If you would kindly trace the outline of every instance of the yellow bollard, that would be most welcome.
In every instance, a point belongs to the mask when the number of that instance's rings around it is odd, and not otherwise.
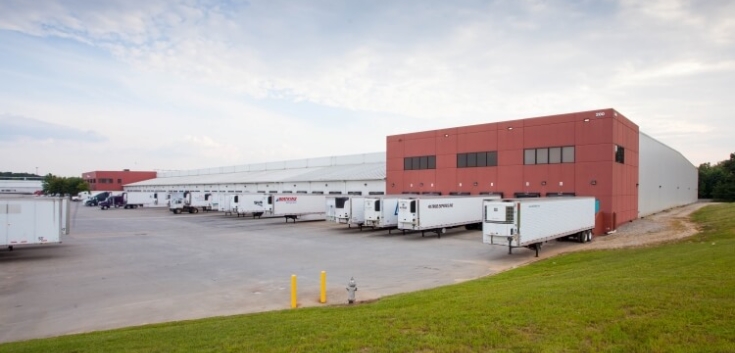
[[[296,275],[292,275],[291,278],[291,308],[296,308],[297,306],[297,279]]]
[[[321,271],[321,288],[320,299],[320,303],[326,303],[326,273],[325,271]]]

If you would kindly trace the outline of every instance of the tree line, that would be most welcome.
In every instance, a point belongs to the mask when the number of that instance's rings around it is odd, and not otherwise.
[[[728,160],[721,161],[714,165],[710,163],[704,163],[700,165],[698,169],[699,173],[699,198],[714,199],[718,201],[735,201],[735,153],[731,153]]]
[[[44,178],[42,182],[42,189],[45,194],[69,195],[71,196],[76,195],[80,192],[85,191],[89,191],[89,185],[85,180],[80,177],[60,177],[49,173]]]

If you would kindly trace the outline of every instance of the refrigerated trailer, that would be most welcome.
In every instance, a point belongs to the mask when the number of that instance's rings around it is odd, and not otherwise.
[[[501,198],[497,196],[485,196],[419,196],[411,198],[402,198],[398,200],[398,229],[405,230],[421,231],[423,237],[427,231],[436,233],[439,237],[450,228],[464,226],[468,229],[481,229],[483,217],[482,210],[483,200],[490,198]]]
[[[373,196],[371,197],[366,197],[364,201],[364,206],[365,222],[363,226],[377,228],[385,228],[389,229],[389,234],[392,228],[397,228],[398,223],[399,197],[383,196]]]
[[[265,214],[270,214],[273,210],[273,202],[272,198],[273,194],[266,194],[256,193],[254,194],[243,194],[231,195],[230,200],[231,213],[236,214],[238,217],[250,215],[254,217],[260,217]]]
[[[61,235],[68,235],[70,230],[69,209],[69,200],[61,198],[45,198],[41,199],[0,199],[0,246],[7,246],[10,251],[16,246],[57,243],[61,243]]]
[[[591,241],[595,222],[595,199],[591,197],[560,197],[558,198],[536,198],[509,200],[486,200],[483,204],[484,213],[483,228],[483,242],[492,245],[508,246],[508,251],[510,255],[513,248],[524,247],[535,250],[537,256],[542,243],[553,239],[566,238],[572,238],[581,243]]]
[[[127,205],[131,205],[139,207],[167,207],[166,193],[157,191],[135,191],[131,190],[126,192],[127,194]]]
[[[350,226],[355,225],[361,228],[365,221],[364,207],[365,207],[364,202],[365,198],[361,196],[343,196],[335,199],[335,222],[341,224],[347,224],[349,228]]]
[[[195,191],[186,191],[182,192],[174,192],[170,193],[169,210],[175,214],[179,214],[183,212],[198,213],[200,208],[204,211],[208,211],[212,210],[212,194]]]
[[[269,217],[285,217],[286,221],[291,220],[295,222],[297,220],[326,220],[326,215],[325,208],[326,200],[325,195],[321,194],[241,194],[238,198],[237,210],[238,214],[252,214],[258,217],[262,216]]]

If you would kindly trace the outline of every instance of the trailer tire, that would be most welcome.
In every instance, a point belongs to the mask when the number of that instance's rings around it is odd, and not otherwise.
[[[584,243],[586,240],[586,231],[582,231],[577,234],[577,241],[580,243]]]
[[[195,213],[195,214],[199,212],[199,209],[197,208],[193,208],[193,213]]]
[[[588,230],[587,233],[587,242],[591,242],[593,239],[593,234],[592,230]]]

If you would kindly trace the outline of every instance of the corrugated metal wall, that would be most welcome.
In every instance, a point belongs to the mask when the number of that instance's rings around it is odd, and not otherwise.
[[[639,167],[638,206],[638,216],[643,217],[663,210],[696,202],[698,194],[698,171],[696,167],[677,151],[645,134],[640,132],[639,136],[640,162]]]

